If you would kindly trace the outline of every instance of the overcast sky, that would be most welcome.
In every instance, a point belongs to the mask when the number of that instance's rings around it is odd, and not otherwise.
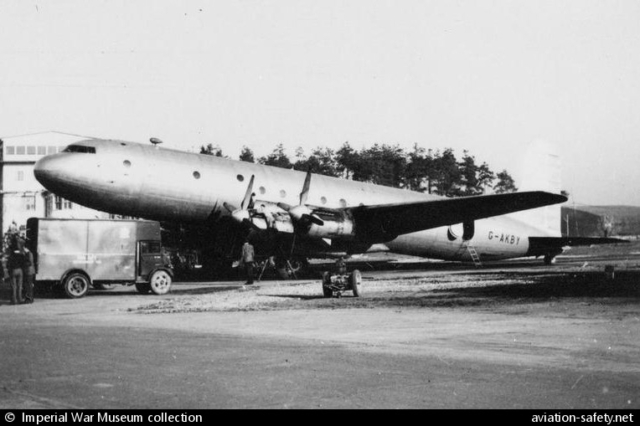
[[[51,130],[143,142],[154,136],[164,140],[167,147],[191,150],[208,143],[220,146],[225,154],[236,159],[245,144],[261,157],[281,142],[292,159],[299,145],[308,153],[317,146],[339,148],[346,140],[357,149],[376,143],[397,144],[410,150],[414,143],[436,150],[452,147],[460,157],[464,148],[495,171],[506,169],[517,177],[518,159],[529,142],[541,138],[556,144],[564,165],[563,186],[578,204],[640,204],[640,1],[451,1],[296,0],[292,1],[134,1],[18,1],[0,0],[0,137]]]

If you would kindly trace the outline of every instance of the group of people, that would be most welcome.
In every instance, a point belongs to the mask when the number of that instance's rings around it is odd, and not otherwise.
[[[2,259],[4,280],[5,282],[9,280],[11,288],[11,304],[33,303],[34,299],[34,278],[35,272],[33,256],[31,252],[25,245],[25,240],[17,232],[9,236],[9,243],[6,251]]]

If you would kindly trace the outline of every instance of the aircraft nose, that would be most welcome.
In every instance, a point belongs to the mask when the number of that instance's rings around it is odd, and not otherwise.
[[[55,154],[44,157],[37,161],[34,167],[34,173],[35,177],[44,187],[53,192],[63,176],[66,169],[64,159]]]

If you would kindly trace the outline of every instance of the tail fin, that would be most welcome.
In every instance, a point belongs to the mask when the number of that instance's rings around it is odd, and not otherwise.
[[[523,191],[540,190],[556,194],[561,194],[561,161],[555,146],[545,141],[535,139],[528,147],[523,162],[520,180],[521,184],[519,190]],[[540,230],[542,236],[561,236],[561,208],[559,204],[521,212],[517,214],[519,219]]]

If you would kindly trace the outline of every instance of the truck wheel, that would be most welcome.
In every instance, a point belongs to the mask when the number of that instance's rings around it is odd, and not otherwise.
[[[166,271],[162,270],[158,270],[152,274],[150,280],[149,285],[151,290],[154,294],[159,295],[166,294],[170,289],[172,281],[171,276]]]
[[[361,274],[359,270],[354,270],[350,276],[349,277],[350,284],[353,291],[354,297],[359,297],[361,294],[361,286],[362,278]]]
[[[145,282],[143,283],[135,283],[136,290],[140,293],[143,294],[147,294],[151,291],[150,284]]]
[[[63,289],[66,295],[71,298],[79,298],[84,297],[87,293],[90,285],[89,280],[84,274],[80,273],[73,273],[66,277],[63,283]]]

